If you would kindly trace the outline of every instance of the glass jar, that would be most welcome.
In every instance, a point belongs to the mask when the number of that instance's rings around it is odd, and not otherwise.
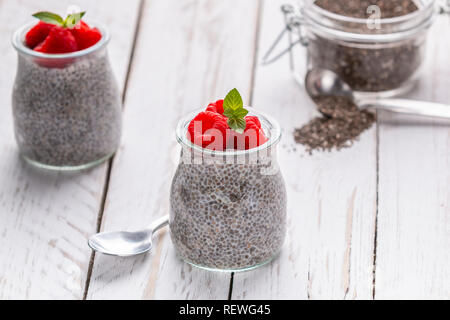
[[[120,144],[122,121],[122,108],[120,92],[110,64],[107,52],[107,45],[110,39],[109,33],[103,26],[95,24],[102,34],[102,39],[92,47],[81,51],[65,54],[46,54],[33,51],[24,44],[25,33],[36,24],[32,22],[16,31],[13,37],[13,44],[18,53],[18,68],[13,91],[12,104],[16,138],[20,153],[25,160],[33,165],[50,170],[78,170],[90,168],[107,160],[114,154]]]
[[[372,16],[368,19],[357,18],[340,15],[324,9],[315,4],[316,0],[301,1],[301,7],[283,6],[287,27],[290,32],[291,45],[289,49],[291,56],[291,66],[295,77],[302,85],[307,70],[315,68],[332,70],[348,83],[355,92],[356,97],[367,98],[376,98],[396,96],[409,91],[414,85],[419,76],[425,57],[427,33],[440,9],[435,0],[415,0],[418,10],[408,14],[393,18],[378,18],[381,16]],[[306,49],[306,57],[303,49],[295,45],[299,43]]]
[[[251,115],[258,116],[269,141],[260,147],[245,151],[229,150],[220,152],[204,149],[191,143],[187,136],[187,127],[198,112],[194,113],[180,121],[177,130],[177,139],[182,147],[180,162],[172,184],[170,200],[170,222],[171,238],[178,253],[186,262],[201,268],[214,271],[243,271],[253,269],[268,263],[275,258],[280,251],[284,242],[286,233],[286,193],[285,184],[277,160],[277,146],[281,137],[280,127],[274,120],[249,108]]]

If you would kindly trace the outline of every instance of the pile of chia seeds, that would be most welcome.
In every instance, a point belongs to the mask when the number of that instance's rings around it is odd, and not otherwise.
[[[374,123],[376,119],[375,115],[367,111],[363,111],[359,110],[352,100],[341,96],[325,96],[314,99],[323,117],[317,117],[300,129],[295,130],[294,137],[296,142],[307,147],[307,151],[311,153],[316,150],[327,151],[334,149],[339,150],[343,148],[350,147],[355,140],[359,137],[361,133],[370,128]]]
[[[80,58],[61,68],[49,68],[30,58],[20,56],[17,76],[13,94],[13,107],[16,136],[21,154],[27,159],[43,165],[55,167],[75,167],[87,165],[112,155],[118,148],[121,135],[121,104],[120,95],[106,53],[97,53]]]
[[[409,80],[413,79],[423,60],[423,50],[425,39],[425,33],[421,33],[412,38],[388,44],[369,44],[334,41],[317,35],[313,36],[308,47],[308,53],[311,66],[332,70],[337,74],[356,91],[369,92],[389,91],[399,88]],[[403,16],[417,11],[418,7],[414,0],[391,0],[387,1],[381,0],[316,0],[315,5],[334,13],[345,16],[359,18],[368,18],[367,9],[369,5],[378,5],[381,10],[381,18],[389,18]],[[371,30],[364,24],[357,27],[361,29],[353,32],[368,33],[379,32],[379,30]],[[349,25],[349,29],[356,27]]]
[[[174,178],[171,193],[171,237],[176,248],[181,257],[188,262],[204,268],[224,270],[239,270],[254,267],[268,262],[278,254],[284,242],[286,233],[286,193],[284,181],[278,169],[275,174],[267,175],[262,174],[267,167],[257,164],[187,164],[181,163]]]

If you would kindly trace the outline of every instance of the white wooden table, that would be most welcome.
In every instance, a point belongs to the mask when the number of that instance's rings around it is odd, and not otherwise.
[[[113,38],[109,49],[114,68],[124,92],[124,136],[122,146],[114,160],[88,172],[70,175],[41,172],[27,166],[19,159],[13,133],[10,99],[17,59],[9,40],[14,29],[26,21],[31,14],[42,9],[64,12],[71,0],[0,0],[0,104],[2,112],[0,124],[0,299],[312,299],[450,298],[450,124],[433,121],[418,124],[417,119],[398,119],[386,114],[379,114],[378,125],[366,132],[352,148],[338,152],[308,154],[303,147],[294,144],[292,131],[317,114],[314,107],[291,77],[286,59],[267,67],[260,66],[261,56],[284,25],[279,9],[284,0],[95,0],[77,0],[78,5],[88,10],[88,16],[109,25]],[[239,274],[217,274],[195,269],[178,260],[167,231],[158,235],[152,254],[129,259],[124,259],[93,255],[86,244],[87,238],[98,230],[137,229],[168,213],[168,194],[179,151],[174,136],[175,125],[181,116],[226,94],[233,87],[239,88],[248,103],[278,119],[284,127],[284,137],[279,149],[280,163],[287,183],[289,220],[288,239],[281,257],[273,263],[256,271]],[[429,48],[432,59],[428,59],[422,83],[413,96],[417,98],[450,103],[449,20],[442,17],[433,28]]]

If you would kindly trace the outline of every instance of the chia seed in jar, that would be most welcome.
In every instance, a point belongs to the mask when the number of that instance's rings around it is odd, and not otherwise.
[[[357,97],[374,99],[395,96],[406,93],[413,88],[419,78],[421,70],[425,60],[426,46],[428,31],[439,11],[435,0],[393,0],[389,1],[377,0],[302,0],[299,8],[288,5],[281,6],[285,16],[286,28],[270,48],[262,61],[269,63],[278,60],[285,52],[290,52],[290,66],[296,80],[303,86],[307,70],[313,69],[328,69],[339,75],[353,90]],[[280,43],[287,30],[290,34],[290,46],[276,56],[274,48]]]
[[[387,91],[397,89],[413,76],[419,68],[423,59],[422,49],[425,38],[423,37],[409,39],[389,44],[368,45],[363,43],[348,43],[340,41],[334,41],[317,35],[310,43],[308,49],[310,66],[331,70],[336,73],[356,91],[371,92]],[[370,1],[366,0],[349,1],[345,0],[318,0],[314,3],[320,7],[331,12],[348,17],[366,19],[370,16],[367,12],[367,8],[371,5],[377,5],[380,9],[381,19],[398,17],[415,12],[418,8],[413,0],[394,0],[386,1],[374,0]],[[365,33],[372,32],[367,26],[362,23],[360,32]]]
[[[24,31],[18,31],[14,39],[14,44],[19,53],[18,68],[13,93],[13,112],[16,137],[21,155],[29,162],[37,166],[57,170],[76,170],[88,168],[106,160],[113,155],[119,146],[121,134],[121,99],[118,87],[110,65],[106,49],[109,36],[103,32],[104,39],[93,47],[86,50],[54,57],[52,55],[38,54],[26,48],[22,42]]]

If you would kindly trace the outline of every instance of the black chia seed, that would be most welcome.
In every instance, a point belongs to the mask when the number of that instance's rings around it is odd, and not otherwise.
[[[359,137],[361,133],[368,129],[372,126],[376,119],[375,115],[367,111],[361,111],[349,98],[338,96],[327,96],[314,99],[317,105],[319,110],[325,116],[315,118],[302,128],[295,130],[294,137],[296,142],[307,147],[307,151],[311,153],[316,150],[329,151],[333,149],[339,150],[343,148],[350,147],[355,140]]]
[[[316,0],[314,4],[328,11],[341,15],[356,18],[369,18],[371,14],[367,12],[367,8],[372,5],[376,5],[380,8],[381,18],[392,18],[402,16],[418,10],[416,3],[412,0]]]
[[[19,64],[17,76],[13,92],[13,108],[16,136],[21,154],[27,159],[45,166],[58,167],[77,167],[87,165],[111,156],[118,148],[121,135],[121,103],[118,89],[106,53],[99,52],[83,57],[62,68],[49,68],[41,65],[31,58],[19,56]]]
[[[391,91],[400,88],[415,76],[422,62],[425,38],[424,33],[411,38],[391,43],[369,43],[369,44],[331,40],[317,35],[312,36],[308,48],[309,63],[312,68],[320,68],[332,70],[336,73],[356,91],[369,92]],[[413,0],[327,0],[316,0],[314,4],[328,11],[341,15],[358,18],[368,18],[367,9],[369,5],[378,5],[381,10],[381,18],[391,18],[406,15],[414,12],[419,9]],[[360,29],[355,32],[368,34],[380,31],[370,30],[366,24],[356,26]],[[348,28],[355,28],[354,25],[349,24]]]
[[[224,270],[241,270],[261,265],[273,259],[280,250],[284,242],[286,233],[286,193],[284,181],[279,170],[268,175],[262,174],[267,167],[262,164],[227,164],[223,163],[203,164],[189,164],[181,163],[174,178],[171,193],[171,223],[170,227],[172,240],[180,256],[185,260],[195,265],[206,268]]]

